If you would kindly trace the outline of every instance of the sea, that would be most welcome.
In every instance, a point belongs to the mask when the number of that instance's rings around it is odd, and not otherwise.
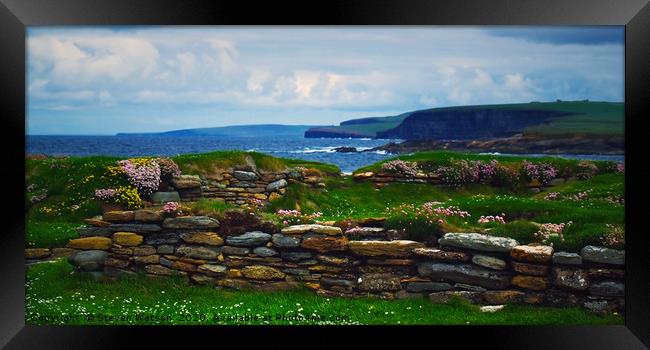
[[[191,153],[202,153],[220,150],[232,150],[255,151],[277,157],[300,159],[335,164],[345,173],[349,173],[361,167],[396,156],[383,151],[357,152],[342,153],[334,149],[341,147],[354,147],[359,151],[367,150],[392,142],[401,142],[401,140],[381,140],[361,138],[336,139],[332,138],[305,138],[301,136],[263,137],[207,136],[140,136],[130,135],[108,136],[82,136],[30,135],[26,138],[26,154],[43,154],[53,156],[82,156],[99,155],[125,157],[146,156],[172,156]],[[556,155],[560,157],[576,159],[623,161],[625,156],[597,155]],[[540,154],[529,154],[530,157],[549,156]],[[497,155],[506,155],[508,154],[489,153]]]

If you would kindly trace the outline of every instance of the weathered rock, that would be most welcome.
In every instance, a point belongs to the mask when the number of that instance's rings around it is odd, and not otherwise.
[[[101,250],[86,250],[75,253],[68,257],[68,261],[79,270],[84,271],[99,271],[104,267],[104,262],[108,256],[108,252]]]
[[[107,228],[115,232],[119,231],[123,232],[146,233],[154,233],[158,232],[162,230],[161,226],[154,224],[112,224]]]
[[[144,245],[143,245],[131,248],[132,250],[132,254],[136,256],[140,256],[151,255],[156,253],[156,248],[152,246]]]
[[[269,257],[278,255],[278,252],[275,250],[270,248],[264,247],[258,247],[253,250],[253,253],[259,256],[264,257]]]
[[[308,269],[292,268],[286,268],[288,269],[283,269],[283,273],[284,272],[287,274],[293,275],[304,276],[310,275],[310,271]]]
[[[467,291],[444,291],[440,292],[436,292],[429,294],[429,299],[432,303],[439,304],[443,304],[447,303],[453,299],[459,299],[467,301],[474,304],[480,304],[483,300],[481,292]]]
[[[140,222],[162,222],[164,218],[161,211],[147,210],[144,209],[140,210],[136,210],[134,220]]]
[[[625,296],[625,286],[623,283],[612,281],[602,281],[604,282],[594,283],[589,287],[589,293],[594,296],[611,297],[621,297]]]
[[[199,265],[197,271],[203,273],[204,273],[210,276],[222,276],[226,274],[228,270],[226,266],[221,265],[205,264],[201,264],[203,265]]]
[[[194,274],[190,277],[193,282],[199,284],[204,284],[208,285],[214,283],[214,278],[200,274]]]
[[[355,287],[356,287],[357,283],[353,280],[336,279],[324,277],[320,279],[320,285],[324,288],[331,288],[335,286],[343,287],[351,289]]]
[[[90,225],[94,227],[108,227],[111,223],[100,219],[98,218],[87,218],[89,219],[84,219],[84,222],[88,225]]]
[[[526,275],[539,276],[547,276],[549,272],[549,266],[547,265],[528,264],[515,261],[512,261],[511,263],[515,272]]]
[[[322,253],[326,252],[335,251],[343,251],[347,250],[348,246],[348,239],[344,237],[340,237],[324,236],[318,235],[320,236],[311,236],[303,238],[301,245],[302,248],[307,249],[314,250]]]
[[[28,248],[24,250],[25,258],[30,259],[40,259],[48,257],[51,255],[51,251],[49,249],[45,248]]]
[[[112,239],[105,237],[100,237],[96,236],[94,237],[87,237],[74,239],[70,240],[66,246],[69,248],[85,250],[106,250],[110,248],[112,244]]]
[[[364,227],[368,227],[383,228],[386,220],[386,218],[382,217],[368,217],[370,218],[366,218],[359,220],[359,226]]]
[[[194,244],[202,244],[214,246],[220,246],[224,244],[224,240],[217,234],[213,232],[192,232],[190,233],[184,233],[180,235],[180,238],[187,243]]]
[[[357,173],[353,174],[353,179],[356,180],[363,180],[372,178],[374,175],[374,173],[372,172],[360,172],[362,173]]]
[[[151,197],[152,202],[155,203],[178,202],[181,201],[180,194],[176,191],[171,191],[169,192],[154,192]]]
[[[225,279],[216,280],[215,285],[228,288],[239,290],[252,288],[252,286],[250,282],[244,280],[238,279],[232,279],[229,278]]]
[[[457,290],[463,290],[481,292],[485,292],[486,290],[487,289],[479,286],[462,283],[457,283],[452,287]]]
[[[160,262],[160,256],[155,254],[153,255],[139,256],[135,256],[133,259],[136,264],[159,264]]]
[[[301,241],[300,237],[292,236],[288,236],[281,234],[274,234],[272,237],[272,241],[273,245],[279,248],[294,248],[300,246]]]
[[[312,253],[308,252],[280,252],[281,256],[283,260],[285,260],[293,262],[297,262],[303,260],[312,258]]]
[[[124,268],[128,267],[129,263],[129,261],[127,260],[111,258],[112,257],[108,257],[104,260],[104,264],[105,268],[106,266],[118,268]]]
[[[598,278],[619,279],[625,279],[625,270],[621,269],[596,268],[591,268],[587,271],[590,278]]]
[[[195,175],[181,175],[173,179],[172,180],[172,184],[175,188],[180,189],[185,189],[196,188],[201,186],[201,180],[199,176]]]
[[[341,228],[334,226],[329,226],[314,224],[306,224],[302,225],[295,225],[283,228],[281,231],[282,234],[289,235],[300,235],[305,233],[310,232],[332,236],[335,236],[343,234]]]
[[[360,277],[358,281],[358,289],[365,291],[396,291],[401,289],[400,278],[396,275],[385,273],[378,273],[376,274],[365,274]]]
[[[444,291],[451,290],[452,286],[448,283],[440,282],[409,282],[406,287],[406,291],[416,293],[427,292]]]
[[[553,280],[555,285],[559,287],[573,290],[577,290],[581,291],[586,290],[589,286],[589,278],[587,272],[584,270],[576,268],[571,268],[553,267]]]
[[[525,295],[523,292],[515,290],[502,290],[498,291],[495,290],[491,291],[487,291],[483,293],[483,297],[485,302],[489,304],[501,304],[518,303],[522,301]]]
[[[583,302],[583,307],[592,312],[598,314],[611,314],[621,308],[618,302],[614,300],[602,299],[588,299]]]
[[[315,258],[321,262],[328,264],[336,265],[340,266],[349,264],[350,263],[350,259],[346,257],[339,257],[324,255],[317,255]]]
[[[163,227],[167,229],[185,229],[206,230],[215,229],[219,228],[219,221],[213,218],[205,216],[180,216],[182,217],[170,218],[165,219],[163,223]]]
[[[235,178],[241,181],[254,181],[258,179],[258,175],[256,173],[248,171],[235,170],[232,174]]]
[[[435,280],[447,280],[460,283],[465,283],[478,285],[490,289],[502,289],[510,286],[510,275],[504,272],[494,271],[476,267],[472,265],[466,264],[455,265],[451,264],[428,262],[423,262],[418,267],[418,272],[421,276],[428,277]]]
[[[104,213],[102,216],[103,221],[112,222],[127,222],[134,221],[135,217],[135,212],[133,211],[111,211]]]
[[[477,254],[472,257],[472,262],[477,265],[495,270],[504,270],[506,267],[506,262],[503,260],[495,257],[484,255]]]
[[[145,240],[146,244],[160,245],[161,244],[177,244],[180,240],[179,234],[175,233],[156,233],[150,234],[145,236]]]
[[[550,285],[548,278],[544,277],[533,276],[523,275],[517,275],[512,278],[511,283],[514,285],[524,289],[539,291],[548,289]]]
[[[160,265],[167,267],[171,267],[173,263],[173,261],[168,259],[164,257],[160,257],[159,260]]]
[[[260,285],[256,285],[255,290],[266,292],[270,292],[285,291],[296,289],[301,287],[301,284],[299,282],[280,281],[267,283]]]
[[[342,268],[337,266],[325,265],[321,265],[315,264],[313,265],[308,267],[308,270],[312,272],[338,274],[344,269]]]
[[[355,227],[345,231],[345,235],[349,237],[375,237],[380,236],[385,233],[386,229],[379,227]]]
[[[172,245],[161,245],[157,247],[157,253],[160,254],[173,254],[175,249],[176,248]]]
[[[569,306],[575,306],[578,302],[578,298],[573,294],[566,291],[552,290],[548,290],[545,294],[544,302],[553,306],[560,306],[564,307]]]
[[[79,250],[68,248],[52,248],[51,250],[51,254],[50,258],[53,259],[57,259],[62,257],[66,257],[66,258],[73,254],[77,252]]]
[[[454,262],[464,262],[469,261],[471,257],[468,253],[462,252],[446,251],[438,249],[432,248],[416,248],[412,251],[415,256],[427,257],[428,259],[436,260]]]
[[[182,245],[176,249],[176,255],[186,257],[198,259],[212,260],[216,259],[221,251],[217,248],[198,246],[194,246]]]
[[[101,227],[88,226],[84,227],[80,227],[76,229],[76,230],[80,237],[89,237],[96,236],[107,237],[112,236],[112,235],[114,231],[111,229],[107,227]]]
[[[285,179],[281,179],[270,183],[266,186],[266,191],[270,192],[274,192],[280,189],[288,186],[288,184],[286,180]]]
[[[165,267],[161,265],[146,265],[145,267],[145,271],[150,274],[159,275],[171,276],[174,272],[172,269]]]
[[[566,252],[556,252],[555,254],[554,252],[552,259],[554,264],[575,265],[581,265],[582,263],[582,258],[579,254]]]
[[[248,232],[237,236],[230,236],[226,238],[226,242],[228,245],[240,247],[252,247],[265,245],[266,243],[270,241],[272,236],[270,234],[257,231]]]
[[[130,232],[115,232],[113,235],[113,241],[117,244],[124,246],[135,246],[139,245],[144,241],[143,236]]]
[[[585,262],[589,262],[602,264],[623,265],[625,264],[625,250],[617,250],[604,247],[592,246],[585,246],[581,251],[581,256]]]
[[[424,244],[419,242],[404,240],[397,240],[393,241],[350,241],[348,245],[351,251],[357,255],[370,256],[386,256],[401,257],[410,256],[414,248],[424,248]]]
[[[488,313],[492,313],[500,311],[506,306],[504,305],[485,305],[487,306],[482,306],[479,308],[481,312]]]
[[[248,248],[242,247],[224,246],[221,251],[223,254],[228,255],[246,255],[250,253],[250,249]]]
[[[372,265],[387,265],[408,266],[412,266],[415,261],[412,259],[398,259],[384,258],[382,259],[369,259],[367,260],[367,264]]]
[[[405,290],[401,290],[396,292],[394,296],[396,300],[409,299],[420,299],[424,297],[425,296],[421,293],[415,293],[409,292]]]
[[[551,260],[553,253],[553,247],[549,246],[539,245],[534,246],[526,245],[521,245],[519,246],[515,246],[510,252],[511,257],[515,260],[523,262],[536,263],[547,263]]]
[[[260,280],[264,280],[283,279],[286,275],[281,271],[272,267],[260,265],[255,265],[251,266],[247,266],[241,269],[243,276],[250,279]]]
[[[178,270],[188,272],[194,272],[197,270],[197,266],[193,264],[177,260],[178,261],[173,261],[171,268],[175,270]]]
[[[445,236],[437,241],[442,246],[449,246],[476,250],[480,251],[493,252],[508,253],[513,248],[520,244],[515,240],[510,238],[489,236],[484,234],[474,233],[448,233],[444,235]]]

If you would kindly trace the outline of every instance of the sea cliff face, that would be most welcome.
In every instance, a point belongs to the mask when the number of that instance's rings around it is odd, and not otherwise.
[[[406,118],[400,125],[391,129],[377,132],[377,138],[388,138],[412,140],[462,140],[501,137],[507,137],[518,133],[528,126],[540,125],[555,117],[559,117],[569,114],[555,111],[543,110],[482,109],[464,109],[462,110],[418,111]]]
[[[370,138],[375,136],[373,134],[365,133],[349,130],[340,129],[335,127],[317,127],[309,129],[305,132],[304,137],[309,138],[322,138],[320,137],[329,138]]]

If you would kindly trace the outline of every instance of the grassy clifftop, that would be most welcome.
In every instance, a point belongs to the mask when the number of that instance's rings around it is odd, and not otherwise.
[[[547,123],[529,127],[523,130],[523,134],[550,137],[559,137],[577,134],[599,136],[624,136],[624,103],[610,102],[567,101],[559,102],[536,102],[513,104],[479,105],[435,108],[408,112],[395,116],[355,119],[343,122],[338,126],[327,127],[327,131],[331,133],[331,137],[336,137],[337,131],[342,134],[355,133],[363,137],[376,137],[378,132],[384,132],[398,126],[407,118],[414,114],[423,115],[430,113],[449,111],[460,111],[477,109],[486,110],[533,110],[566,113],[564,116],[550,118]],[[316,137],[328,137],[320,134]]]

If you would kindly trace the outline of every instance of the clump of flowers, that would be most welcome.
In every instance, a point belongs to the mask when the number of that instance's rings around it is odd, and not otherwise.
[[[437,173],[441,178],[442,182],[451,187],[459,187],[465,184],[474,183],[490,184],[494,182],[501,166],[497,160],[491,160],[490,162],[476,161],[458,160],[447,166],[438,167]]]
[[[545,223],[540,225],[538,231],[534,233],[534,237],[540,242],[544,244],[548,244],[548,241],[553,238],[559,238],[562,243],[564,240],[563,231],[572,224],[572,221],[568,221],[570,222],[557,224],[551,223]],[[552,245],[552,242],[549,244]]]
[[[587,191],[582,191],[572,195],[567,196],[567,199],[574,201],[582,201],[588,199],[590,191],[592,190],[585,190]]]
[[[581,161],[577,164],[576,169],[576,176],[578,179],[585,180],[597,175],[598,171],[598,167],[592,162],[588,161]]]
[[[181,205],[177,202],[166,202],[163,207],[163,210],[164,212],[169,214],[174,213],[179,210],[180,206]]]
[[[310,214],[304,214],[298,210],[281,210],[276,210],[276,214],[285,226],[301,224],[306,224],[313,223],[314,221],[322,216],[322,212],[317,212]]]
[[[625,173],[625,163],[618,163],[616,166],[616,171],[620,173]]]
[[[545,163],[537,163],[537,164],[526,161],[523,161],[522,166],[522,174],[526,180],[531,181],[537,180],[540,184],[544,185],[548,183],[557,176],[557,171],[552,165]]]
[[[550,192],[543,198],[546,200],[558,200],[560,197],[560,193],[558,192]]]
[[[143,158],[135,158],[119,161],[118,163],[122,168],[124,172],[128,177],[128,181],[144,195],[148,196],[158,189],[161,177],[161,168],[155,160]]]
[[[505,215],[503,212],[501,215],[497,215],[491,216],[493,215],[487,216],[482,216],[478,219],[478,223],[480,224],[484,224],[494,222],[502,224],[505,224]]]
[[[245,207],[251,212],[255,212],[266,204],[262,200],[255,198],[248,198],[246,202]]]
[[[175,162],[169,158],[158,158],[154,161],[160,166],[160,175],[161,179],[168,181],[172,179],[181,175],[181,170]]]
[[[418,166],[416,162],[412,162],[400,160],[392,160],[382,164],[381,169],[389,174],[400,175],[408,177],[415,177],[418,172]]]
[[[519,171],[515,167],[502,164],[496,162],[496,167],[492,182],[494,186],[510,187],[514,187],[520,183],[520,176]]]
[[[113,189],[99,189],[95,191],[95,197],[98,199],[108,203],[113,203],[121,205],[128,209],[136,209],[141,207],[142,201],[136,188],[129,186],[123,186]]]
[[[625,231],[623,227],[618,225],[606,224],[607,231],[601,238],[601,242],[606,246],[612,248],[623,248],[625,244]]]

